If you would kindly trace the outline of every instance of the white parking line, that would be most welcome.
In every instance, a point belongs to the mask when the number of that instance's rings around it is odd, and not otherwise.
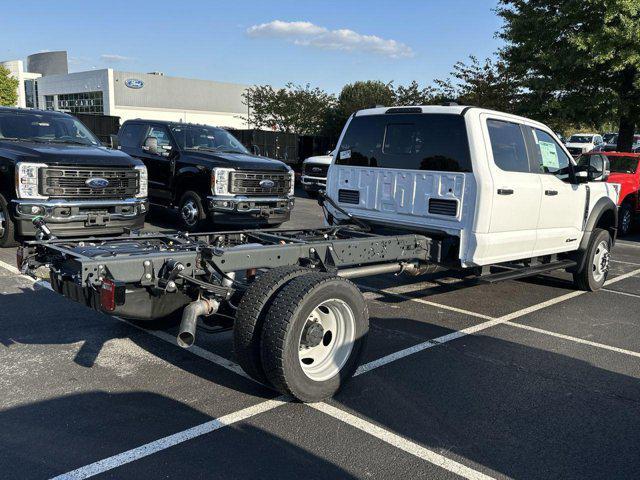
[[[105,472],[140,459],[166,449],[209,433],[268,411],[287,403],[287,397],[279,397],[232,413],[168,436],[87,465],[55,477],[53,480],[85,479]]]
[[[421,298],[406,295],[394,292],[388,289],[379,289],[360,284],[357,285],[360,289],[397,297],[406,300],[413,301],[438,308],[447,310],[486,320],[492,320],[494,317],[475,312],[470,311],[451,306],[425,300]]]
[[[623,261],[615,260],[611,259],[610,262],[614,263],[623,264],[627,265],[640,266],[640,263],[638,263]]]
[[[426,448],[363,419],[355,416],[345,411],[325,403],[317,403],[308,405],[317,410],[379,439],[399,449],[446,470],[464,478],[476,480],[488,480],[493,478]]]
[[[12,273],[19,275],[22,275],[20,271],[14,266],[6,263],[2,261],[0,261],[0,267],[1,267],[11,272]]]
[[[640,298],[640,295],[626,292],[603,288],[602,290],[607,292],[631,297]]]
[[[555,332],[534,327],[527,325],[511,322],[505,322],[506,325],[543,334],[578,343],[623,354],[640,358],[640,352],[636,352],[600,343],[587,340],[580,338],[562,334]]]
[[[616,245],[622,245],[632,247],[640,248],[640,244],[638,243],[629,242],[625,241],[617,240],[616,243]]]

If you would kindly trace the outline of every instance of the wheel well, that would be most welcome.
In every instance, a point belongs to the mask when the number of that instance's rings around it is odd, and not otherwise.
[[[595,228],[606,229],[609,233],[613,239],[617,228],[616,220],[616,216],[615,212],[611,209],[606,209],[602,214],[596,223]]]
[[[200,185],[196,176],[192,174],[183,174],[176,179],[176,183],[175,185],[173,202],[176,206],[180,201],[185,192],[192,190],[202,196]]]

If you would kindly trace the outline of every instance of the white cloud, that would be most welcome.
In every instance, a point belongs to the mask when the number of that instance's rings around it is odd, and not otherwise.
[[[249,27],[246,32],[248,36],[255,38],[281,38],[298,45],[331,50],[356,51],[367,52],[393,58],[410,57],[414,56],[413,50],[407,45],[392,39],[384,39],[374,35],[364,35],[348,29],[331,30],[305,21],[288,22],[279,20],[274,21]]]
[[[115,54],[102,54],[100,57],[101,60],[107,62],[124,62],[133,60],[133,58]]]

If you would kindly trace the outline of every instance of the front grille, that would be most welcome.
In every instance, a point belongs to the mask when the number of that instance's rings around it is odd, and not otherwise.
[[[285,195],[289,193],[291,188],[291,175],[287,172],[232,172],[230,176],[229,190],[231,194],[258,195]],[[269,181],[273,183],[272,187]]]
[[[40,169],[39,189],[41,194],[53,198],[84,198],[88,199],[99,198],[117,199],[130,198],[136,195],[139,189],[139,172],[132,168],[110,168],[84,167],[51,167]],[[94,188],[88,185],[87,181],[96,178],[108,180],[108,185],[103,188]]]
[[[429,199],[429,213],[433,214],[451,216],[456,216],[457,214],[458,202],[454,200],[432,199]]]
[[[326,178],[328,173],[329,165],[315,164],[304,164],[303,175],[305,175],[313,177]]]
[[[338,192],[338,199],[340,203],[342,203],[358,205],[360,200],[360,192],[356,190],[350,190],[340,189]]]

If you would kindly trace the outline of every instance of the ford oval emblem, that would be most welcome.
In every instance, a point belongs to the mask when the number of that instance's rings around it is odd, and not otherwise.
[[[312,170],[312,172],[316,172],[317,173],[322,171],[323,170],[319,167],[313,167]]]
[[[89,179],[84,183],[91,188],[97,189],[101,189],[106,188],[109,184],[109,180],[102,178],[95,177]]]
[[[265,180],[260,181],[259,186],[265,189],[270,189],[274,187],[275,185],[274,181],[267,179],[263,179]]]
[[[125,80],[125,85],[129,88],[136,89],[140,89],[144,86],[144,82],[141,80],[132,78],[130,79]]]

